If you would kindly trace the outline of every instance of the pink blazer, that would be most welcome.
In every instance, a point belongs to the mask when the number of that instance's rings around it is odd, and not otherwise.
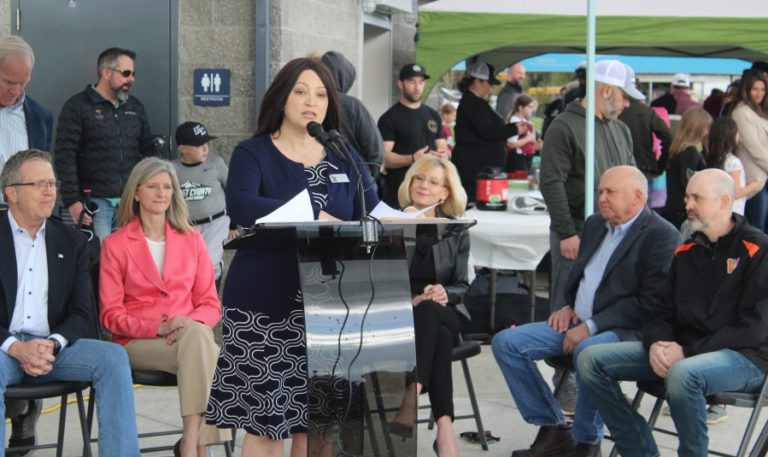
[[[103,240],[100,261],[100,280],[99,284],[100,318],[103,326],[113,334],[114,341],[123,345],[134,339],[156,338],[159,325],[164,321],[178,315],[184,315],[212,327],[222,318],[221,304],[215,286],[214,272],[206,245],[201,235],[194,228],[185,234],[177,231],[166,223],[166,249],[162,278],[154,263],[138,219],[134,220]]]

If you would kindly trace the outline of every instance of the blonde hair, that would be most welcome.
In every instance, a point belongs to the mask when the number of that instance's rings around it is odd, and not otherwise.
[[[183,233],[191,229],[188,208],[182,194],[175,170],[170,162],[154,157],[150,157],[142,160],[133,168],[121,197],[121,204],[118,211],[118,227],[124,226],[135,218],[140,217],[140,206],[135,197],[139,187],[148,180],[162,173],[167,173],[170,177],[173,191],[170,205],[166,212],[166,219],[173,228]]]
[[[413,204],[410,193],[410,187],[414,176],[432,168],[442,168],[445,176],[445,186],[448,190],[448,197],[438,207],[445,216],[454,217],[458,217],[464,214],[467,202],[467,196],[465,191],[461,184],[457,169],[453,163],[448,160],[432,155],[427,155],[418,160],[410,166],[398,190],[398,203],[404,208]]]
[[[674,137],[669,149],[669,156],[670,158],[681,152],[689,146],[694,146],[702,142],[705,135],[712,123],[712,117],[708,112],[700,108],[692,107],[685,111],[680,125],[675,133]]]

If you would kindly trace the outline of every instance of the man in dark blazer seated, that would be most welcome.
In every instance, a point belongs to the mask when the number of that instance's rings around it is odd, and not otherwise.
[[[90,270],[86,238],[83,234],[50,217],[56,201],[57,187],[50,154],[37,150],[24,150],[10,157],[0,175],[0,185],[8,203],[8,211],[0,211],[0,294],[0,393],[9,385],[59,380],[91,382],[98,393],[96,401],[99,423],[99,456],[139,456],[131,373],[127,353],[117,344],[84,338],[91,314],[95,312],[91,299]],[[0,421],[0,436],[5,436],[5,421]],[[0,401],[1,412],[5,414],[5,403]]]
[[[578,255],[566,283],[564,303],[552,304],[562,308],[552,314],[546,322],[533,323],[505,330],[497,334],[492,343],[493,353],[503,373],[516,404],[525,420],[541,427],[531,448],[512,452],[513,457],[582,456],[599,456],[604,424],[577,377],[578,396],[573,427],[568,426],[557,401],[536,366],[535,361],[565,355],[573,355],[574,364],[583,349],[591,345],[639,339],[640,327],[661,298],[675,247],[680,241],[680,232],[647,207],[647,179],[636,167],[619,166],[608,169],[601,178],[598,189],[599,212],[586,219]]]

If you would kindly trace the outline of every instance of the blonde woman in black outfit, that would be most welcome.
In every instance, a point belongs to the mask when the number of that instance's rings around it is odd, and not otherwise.
[[[402,405],[389,427],[390,434],[412,436],[418,395],[425,392],[429,394],[431,409],[437,425],[437,437],[433,445],[435,452],[444,457],[458,457],[458,448],[452,424],[454,416],[451,362],[452,350],[459,340],[459,321],[456,305],[461,304],[469,287],[467,275],[469,240],[468,232],[462,229],[446,234],[439,240],[435,225],[418,226],[415,250],[409,260],[409,270],[414,320],[417,368],[415,381],[409,385]],[[460,184],[456,168],[450,161],[434,156],[424,156],[410,167],[398,192],[399,203],[406,211],[423,209],[438,203],[440,204],[427,212],[424,217],[441,217],[454,218],[463,215],[466,204],[466,195]]]

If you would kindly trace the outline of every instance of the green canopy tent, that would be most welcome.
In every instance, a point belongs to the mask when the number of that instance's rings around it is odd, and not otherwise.
[[[525,58],[549,52],[566,53],[585,53],[587,0],[541,0],[526,2],[507,0],[439,0],[422,5],[419,9],[419,22],[416,61],[425,66],[433,76],[441,75],[460,62],[476,56],[500,69]],[[715,57],[735,57],[747,60],[768,60],[768,8],[763,0],[677,2],[666,0],[621,1],[615,0],[596,0],[596,46],[598,54]]]

